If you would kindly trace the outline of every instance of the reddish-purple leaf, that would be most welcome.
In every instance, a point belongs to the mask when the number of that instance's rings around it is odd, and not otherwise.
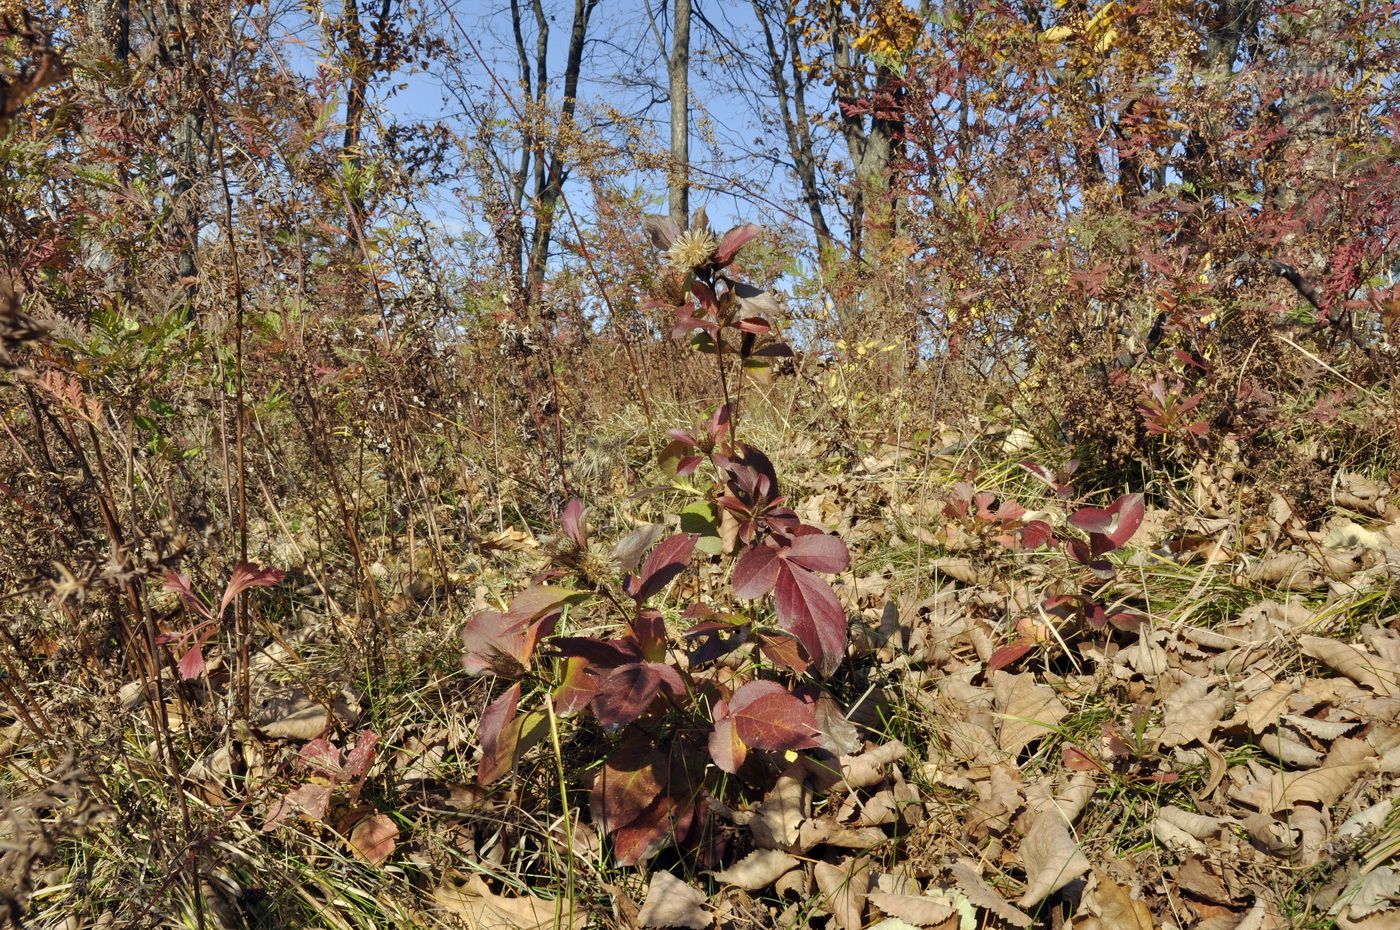
[[[804,568],[817,572],[836,573],[843,571],[850,563],[849,552],[844,542],[835,536],[821,531],[814,527],[804,526],[798,528],[801,532],[793,537],[792,544],[779,551],[782,557]]]
[[[708,747],[711,758],[720,769],[729,774],[736,774],[746,758],[747,748],[742,740],[738,737],[734,719],[728,715],[728,706],[723,700],[715,706],[715,719],[714,728],[708,738]]]
[[[653,215],[646,215],[643,220],[644,227],[654,247],[663,251],[668,250],[675,241],[680,238],[682,231],[680,225],[674,220],[667,216]]]
[[[368,773],[376,756],[377,735],[371,730],[366,729],[361,732],[355,746],[346,756],[342,767],[345,779],[352,781],[363,779]]]
[[[643,657],[646,661],[657,662],[664,660],[666,653],[666,633],[664,621],[660,613],[654,609],[641,610],[631,623],[631,629]]]
[[[610,669],[620,665],[639,660],[641,655],[636,643],[630,639],[618,639],[604,640],[591,637],[556,637],[549,642],[551,650],[562,656],[583,658],[591,664],[604,669]]]
[[[988,673],[994,672],[1010,665],[1023,657],[1033,649],[1035,644],[1029,641],[1022,640],[1002,647],[994,651],[988,660],[986,669]]]
[[[605,727],[616,729],[632,722],[648,710],[660,691],[665,691],[675,699],[685,694],[684,682],[673,667],[657,662],[639,662],[618,667],[600,682],[598,693],[591,704],[594,715]]]
[[[596,696],[599,685],[598,676],[586,659],[579,657],[572,657],[566,660],[565,667],[560,683],[553,695],[555,711],[560,717],[569,717],[583,710]]]
[[[1088,533],[1102,534],[1107,535],[1113,527],[1114,523],[1113,515],[1103,508],[1088,506],[1079,509],[1068,518],[1071,525]]]
[[[773,630],[764,630],[757,635],[760,650],[769,661],[780,667],[785,668],[799,675],[805,674],[811,663],[806,656],[799,640],[792,634],[785,631]]]
[[[717,246],[713,262],[718,266],[723,267],[731,263],[740,249],[758,235],[761,231],[760,227],[753,224],[742,224],[731,229],[724,235]]]
[[[504,615],[506,619],[513,621],[529,621],[537,618],[568,600],[577,596],[578,592],[562,587],[536,584],[517,595]]]
[[[1117,547],[1122,547],[1130,540],[1140,527],[1145,516],[1145,499],[1141,493],[1122,495],[1108,509],[1115,517],[1114,525],[1108,534],[1110,541]]]
[[[259,567],[250,563],[240,562],[234,568],[229,582],[220,603],[219,614],[223,613],[239,594],[249,589],[263,587],[270,587],[280,583],[285,578],[285,572],[279,569],[270,567]]]
[[[586,532],[583,521],[584,509],[582,501],[577,497],[571,497],[561,513],[561,528],[564,534],[578,545],[582,550],[587,548]]]
[[[171,570],[165,573],[163,586],[165,590],[176,592],[188,610],[206,619],[212,619],[212,615],[209,610],[198,598],[193,592],[188,576]]]
[[[735,596],[745,600],[752,600],[763,596],[772,591],[777,582],[780,565],[780,559],[777,549],[766,545],[748,547],[737,559],[733,569],[731,579]]]
[[[611,755],[595,779],[589,797],[594,820],[612,840],[614,860],[623,865],[633,865],[653,854],[669,841],[685,833],[695,821],[694,801],[695,787],[691,785],[683,766],[673,765],[671,754],[644,741],[633,741]]]
[[[205,668],[205,660],[201,649],[209,636],[205,634],[191,648],[184,653],[178,661],[177,668],[182,680],[190,680],[199,676]]]
[[[842,661],[846,645],[847,623],[845,613],[830,586],[824,581],[805,569],[784,562],[780,568],[776,588],[775,604],[780,627],[796,635],[823,677],[831,675]]]
[[[477,725],[482,748],[482,756],[478,769],[477,782],[483,786],[489,785],[514,768],[519,729],[515,724],[517,710],[521,695],[521,686],[518,682],[485,708]]]
[[[393,853],[400,830],[391,818],[383,814],[374,814],[356,824],[349,837],[350,845],[359,856],[372,865],[380,865]]]
[[[1099,550],[1096,554],[1125,545],[1141,526],[1145,513],[1145,502],[1142,494],[1121,495],[1108,509],[1092,507],[1081,508],[1069,517],[1070,524],[1088,533],[1104,537],[1110,545],[1106,548],[1094,547]]]
[[[485,610],[473,615],[464,626],[460,635],[464,650],[462,662],[465,671],[471,675],[507,673],[509,678],[524,672],[524,667],[515,656],[519,651],[517,642],[522,637],[526,621],[507,620],[501,613],[493,610]]]
[[[657,545],[648,556],[639,575],[629,580],[627,593],[640,603],[657,593],[686,569],[698,538],[693,534],[677,534]]]
[[[770,751],[782,751],[814,748],[820,745],[820,732],[813,707],[800,699],[779,684],[769,681],[752,681],[740,687],[729,701],[729,717],[733,720],[736,734],[748,747]]]
[[[1040,520],[1034,520],[1025,524],[1019,531],[1020,545],[1026,549],[1036,549],[1051,543],[1055,537],[1050,524]]]
[[[469,619],[460,634],[464,649],[463,666],[468,674],[477,675],[489,673],[502,677],[515,678],[524,675],[529,668],[538,640],[552,632],[559,619],[559,613],[551,613],[533,622],[528,619],[513,619],[494,611],[481,611]]]

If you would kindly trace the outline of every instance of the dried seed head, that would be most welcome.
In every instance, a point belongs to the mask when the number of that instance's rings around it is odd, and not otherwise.
[[[714,234],[708,229],[704,227],[685,231],[671,246],[667,251],[666,258],[669,264],[676,268],[686,271],[703,267],[711,262],[718,246],[718,242]]]

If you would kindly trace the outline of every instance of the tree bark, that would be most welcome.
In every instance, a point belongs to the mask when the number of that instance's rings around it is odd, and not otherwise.
[[[689,92],[688,87],[691,13],[691,0],[674,0],[673,42],[668,67],[670,106],[670,131],[671,159],[669,183],[669,215],[682,229],[688,225],[689,213],[688,199],[689,161]]]
[[[792,162],[816,237],[819,257],[831,246],[832,237],[822,207],[817,175],[816,160],[805,96],[806,81],[803,74],[797,31],[797,19],[790,9],[779,10],[784,48],[779,50],[767,13],[759,0],[751,0],[755,15],[762,28],[769,60],[769,73],[775,92]],[[790,66],[792,75],[791,84],[787,79],[784,66]]]
[[[557,142],[551,151],[544,186],[537,197],[536,220],[531,248],[529,282],[531,300],[537,300],[543,285],[556,211],[561,198],[566,175],[562,146],[571,133],[574,116],[581,65],[589,21],[599,0],[576,0],[564,76],[564,94]]]

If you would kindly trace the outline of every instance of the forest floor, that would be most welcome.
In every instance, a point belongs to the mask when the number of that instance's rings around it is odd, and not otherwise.
[[[153,683],[119,682],[89,699],[52,687],[38,703],[50,726],[68,715],[75,736],[117,728],[97,787],[88,764],[17,797],[14,824],[66,823],[6,853],[50,862],[26,893],[32,926],[405,927],[911,927],[1233,928],[1393,928],[1399,896],[1400,776],[1400,495],[1385,477],[1337,469],[1326,514],[1304,522],[1277,496],[1264,512],[1243,520],[1236,505],[1248,479],[1147,488],[1140,526],[1089,572],[1063,550],[1017,536],[1036,521],[1059,533],[1080,524],[1067,489],[1026,435],[1004,429],[932,437],[919,449],[886,445],[869,454],[834,456],[773,416],[764,439],[788,470],[785,489],[798,515],[841,536],[854,558],[833,585],[852,623],[846,666],[827,684],[844,712],[824,756],[789,754],[770,790],[740,809],[709,805],[724,853],[710,862],[691,849],[667,848],[635,869],[617,867],[583,806],[600,757],[586,732],[565,730],[526,753],[514,775],[480,788],[478,723],[491,681],[463,674],[458,634],[467,615],[504,603],[548,562],[551,527],[510,508],[509,487],[465,478],[442,499],[473,518],[436,538],[437,556],[374,563],[388,590],[400,592],[384,607],[390,634],[375,677],[354,669],[353,620],[313,576],[287,576],[296,608],[250,660],[251,728],[212,727],[200,709],[209,696],[168,674],[158,693],[173,748],[148,725]],[[626,438],[598,451],[589,522],[623,528],[648,524],[661,511],[633,493],[656,479],[646,446]],[[313,565],[315,545],[290,507],[254,548],[287,564]],[[148,836],[132,843],[124,808],[162,807],[187,824],[189,843],[173,850]],[[158,886],[197,850],[203,893],[174,908],[158,894],[132,898],[127,881]],[[18,719],[6,730],[6,778],[20,788],[46,752]],[[213,640],[202,686],[229,689],[228,658]],[[178,804],[160,760],[167,751],[192,759]],[[90,723],[97,704],[116,718]]]

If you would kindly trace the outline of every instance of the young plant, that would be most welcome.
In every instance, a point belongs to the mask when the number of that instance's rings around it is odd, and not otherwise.
[[[284,579],[286,573],[279,569],[241,562],[235,565],[216,612],[210,610],[192,589],[189,577],[174,571],[165,572],[163,588],[177,594],[186,610],[197,618],[195,625],[183,631],[166,633],[157,638],[157,644],[180,643],[190,642],[176,664],[182,679],[188,680],[198,677],[205,668],[203,648],[218,629],[229,608],[242,592],[255,588],[276,586]]]
[[[1118,496],[1107,508],[1081,504],[1067,519],[1070,528],[1082,532],[1082,536],[1064,533],[1060,543],[1066,558],[1057,585],[1061,592],[1044,597],[1039,606],[1042,614],[1057,621],[1056,628],[1080,625],[1100,632],[1109,626],[1126,631],[1137,631],[1145,618],[1135,610],[1111,608],[1103,602],[1103,591],[1116,575],[1116,567],[1106,556],[1126,545],[1137,532],[1145,516],[1145,501],[1141,493]],[[989,672],[1005,667],[1023,658],[1038,646],[1064,637],[1050,630],[1046,620],[1026,616],[1017,623],[1018,639],[993,653],[988,662]],[[1026,469],[1057,489],[1068,486],[1039,466]],[[1051,535],[1045,542],[1053,546],[1055,538]]]
[[[835,747],[821,724],[835,706],[819,683],[837,670],[846,654],[846,614],[825,576],[843,571],[850,560],[842,540],[800,520],[783,495],[775,468],[763,451],[733,438],[734,408],[726,402],[694,433],[674,429],[658,461],[672,479],[670,488],[693,497],[672,516],[682,530],[659,540],[654,528],[639,529],[604,551],[589,530],[582,502],[572,498],[561,512],[558,536],[549,548],[552,565],[504,609],[478,612],[463,629],[464,666],[470,674],[490,674],[511,683],[481,713],[479,783],[488,784],[511,772],[526,749],[543,736],[548,718],[592,718],[611,737],[589,792],[593,820],[611,839],[618,863],[638,863],[669,843],[694,844],[706,835],[710,796],[728,805],[769,787],[788,754]],[[709,232],[701,211],[687,233],[660,219],[652,220],[653,238],[674,264],[685,266],[700,307],[681,306],[683,335],[698,327],[706,336],[699,348],[716,352],[725,397],[724,352],[745,360],[764,357],[753,346],[775,346],[770,323],[759,316],[737,316],[754,310],[752,290],[723,271],[757,228],[739,227],[720,239]],[[697,549],[711,562],[680,602],[662,600],[694,564]],[[566,617],[608,629],[605,635],[559,635]],[[695,480],[707,463],[708,486]]]

